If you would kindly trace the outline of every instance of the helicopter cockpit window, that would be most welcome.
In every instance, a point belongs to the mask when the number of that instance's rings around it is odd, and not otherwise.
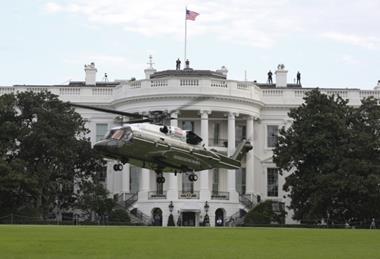
[[[116,140],[120,140],[124,137],[125,131],[124,129],[119,129],[117,130],[113,133],[113,134],[111,138]]]
[[[111,138],[115,140],[121,140],[128,141],[132,139],[133,133],[130,127],[124,127],[126,128],[122,128],[115,130],[111,131],[109,134],[110,137],[108,138]]]
[[[106,135],[105,139],[110,139],[116,131],[116,129],[113,129],[109,131]]]
[[[197,145],[202,142],[202,138],[198,136],[198,135],[191,131],[187,131],[186,137],[186,141],[188,144]]]
[[[165,134],[166,134],[170,131],[169,130],[167,126],[164,126],[160,128],[160,131]]]
[[[125,133],[124,136],[124,140],[127,141],[131,140],[133,135],[132,129],[129,127],[125,127],[127,128],[124,128]]]

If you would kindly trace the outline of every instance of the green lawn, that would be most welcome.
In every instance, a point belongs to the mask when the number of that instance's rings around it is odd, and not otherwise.
[[[300,229],[260,228],[164,228],[142,227],[100,227],[50,226],[34,226],[0,225],[0,258],[119,258],[208,258],[215,259],[226,258],[230,259],[237,258],[337,258],[380,258],[380,230],[360,230]]]

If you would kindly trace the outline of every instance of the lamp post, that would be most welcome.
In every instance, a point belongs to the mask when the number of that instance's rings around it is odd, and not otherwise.
[[[209,212],[209,207],[210,207],[207,201],[206,201],[204,206],[205,214],[204,220],[203,223],[204,226],[208,226],[210,225],[209,221],[208,210]]]
[[[172,214],[174,207],[173,203],[171,200],[170,203],[168,207],[169,207],[170,214]]]
[[[173,202],[171,200],[168,206],[170,213],[168,220],[168,222],[167,226],[175,226],[174,218],[172,213],[174,208]]]
[[[207,215],[209,209],[209,205],[207,201],[206,200],[204,207],[206,214]]]

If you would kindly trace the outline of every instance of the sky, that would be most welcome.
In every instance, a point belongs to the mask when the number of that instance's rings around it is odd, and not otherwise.
[[[301,73],[303,86],[327,88],[351,88],[372,89],[380,79],[380,0],[233,0],[140,0],[136,1],[124,0],[2,0],[0,11],[0,86],[20,84],[66,84],[70,81],[84,81],[84,64],[95,62],[98,72],[97,79],[102,80],[105,72],[110,80],[137,78],[143,80],[149,54],[153,57],[154,67],[158,70],[175,69],[176,58],[184,59],[185,8],[200,13],[195,21],[187,21],[187,57],[192,68],[214,70],[226,65],[228,71],[228,79],[243,80],[266,82],[268,70],[275,71],[278,64],[284,64],[288,72],[288,82],[293,82],[297,72]]]

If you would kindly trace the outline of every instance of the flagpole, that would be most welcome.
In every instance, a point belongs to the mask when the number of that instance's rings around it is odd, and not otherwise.
[[[186,54],[187,50],[187,21],[186,17],[187,13],[187,5],[185,8],[185,39],[184,54],[184,62],[186,61],[187,57],[187,52]]]

